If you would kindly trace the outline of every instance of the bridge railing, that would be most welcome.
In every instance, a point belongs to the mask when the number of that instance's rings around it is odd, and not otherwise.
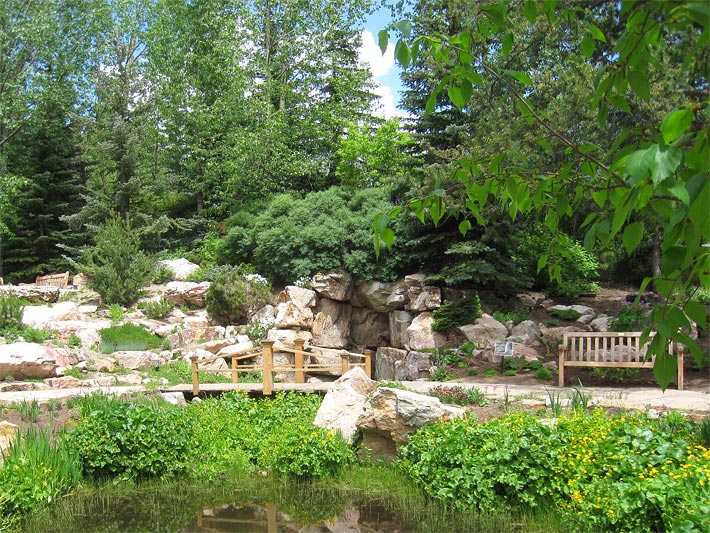
[[[227,374],[231,375],[232,383],[239,383],[239,373],[250,372],[257,372],[262,374],[263,395],[271,395],[274,389],[274,373],[293,372],[295,383],[305,383],[305,374],[310,373],[321,373],[326,372],[342,375],[352,368],[359,366],[363,368],[367,376],[371,378],[372,352],[368,349],[362,354],[343,352],[333,355],[322,354],[306,351],[304,347],[305,341],[301,340],[296,340],[293,347],[281,347],[274,351],[274,341],[262,341],[261,346],[244,350],[233,354],[200,359],[196,356],[191,357],[193,395],[199,395],[199,373],[204,372]],[[220,359],[231,359],[231,368],[223,369],[206,368],[206,365]],[[274,363],[274,353],[292,354],[293,363]],[[317,362],[312,362],[310,358],[316,358]],[[256,361],[257,357],[261,357],[261,362]]]

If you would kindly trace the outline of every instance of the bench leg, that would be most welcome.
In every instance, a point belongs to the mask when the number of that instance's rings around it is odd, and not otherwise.
[[[560,354],[559,358],[558,369],[558,386],[562,388],[563,386],[564,388],[564,354]]]

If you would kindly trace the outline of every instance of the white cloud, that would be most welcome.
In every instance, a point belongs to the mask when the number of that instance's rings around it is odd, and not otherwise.
[[[374,36],[370,31],[364,30],[362,33],[362,44],[358,51],[358,56],[361,62],[368,65],[376,84],[374,92],[379,98],[375,105],[374,113],[385,118],[392,118],[397,114],[395,108],[393,91],[391,87],[383,84],[379,78],[387,76],[394,66],[394,45],[389,43],[384,55],[382,53],[376,41]]]
[[[394,66],[394,45],[389,43],[384,56],[379,46],[376,42],[373,34],[367,30],[362,31],[362,44],[358,52],[360,60],[369,65],[371,71],[374,78],[386,76]]]

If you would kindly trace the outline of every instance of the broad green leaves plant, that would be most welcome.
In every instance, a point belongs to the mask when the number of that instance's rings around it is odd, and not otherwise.
[[[640,292],[652,285],[666,301],[654,308],[645,339],[652,330],[657,331],[649,352],[656,355],[655,376],[663,389],[672,381],[675,363],[668,349],[670,341],[685,345],[701,362],[705,355],[690,337],[691,321],[705,329],[707,320],[705,308],[688,298],[697,287],[710,288],[710,151],[707,83],[710,13],[706,1],[625,1],[609,7],[622,26],[617,35],[605,34],[596,13],[579,17],[575,4],[531,0],[521,3],[503,1],[480,6],[474,18],[460,23],[461,30],[453,34],[429,33],[412,38],[410,25],[401,22],[380,33],[380,46],[387,44],[390,30],[399,34],[396,57],[404,67],[423,55],[438,69],[439,82],[427,100],[426,113],[435,111],[444,93],[458,109],[465,109],[476,91],[495,84],[505,96],[495,103],[507,109],[510,119],[535,124],[546,136],[535,143],[541,151],[560,150],[566,155],[555,169],[543,166],[536,158],[516,150],[517,144],[484,158],[460,157],[451,176],[466,190],[466,211],[460,229],[466,233],[473,221],[485,226],[484,207],[498,201],[513,220],[524,214],[542,214],[549,229],[555,234],[562,220],[569,219],[591,198],[595,206],[582,223],[585,247],[607,246],[618,237],[629,255],[637,249],[646,233],[660,232],[661,270],[643,281]],[[640,131],[620,130],[611,148],[601,148],[593,138],[579,140],[558,126],[556,118],[538,106],[536,72],[500,68],[515,50],[517,33],[531,29],[568,32],[577,49],[576,61],[586,62],[593,77],[579,80],[589,86],[586,105],[593,109],[602,128],[616,128],[614,117],[633,113],[639,102],[650,103],[667,95],[654,93],[654,79],[669,48],[683,42],[689,51],[682,66],[682,102],[651,128]],[[429,216],[436,225],[447,215],[451,201],[446,190],[435,186],[428,196],[414,200],[408,205],[422,221]],[[388,222],[396,213],[381,214],[374,223],[376,248],[391,241]],[[551,279],[560,279],[560,267],[543,255],[538,262],[538,270],[546,269]],[[565,250],[553,242],[551,248]]]

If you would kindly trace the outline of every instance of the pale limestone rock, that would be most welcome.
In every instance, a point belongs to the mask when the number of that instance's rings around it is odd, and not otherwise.
[[[395,379],[395,373],[396,363],[405,359],[408,353],[406,350],[389,347],[380,347],[376,350],[374,365],[374,373],[376,378],[381,381],[390,381]]]
[[[387,283],[373,281],[359,284],[355,287],[352,298],[352,305],[360,307],[370,307],[380,312],[387,312],[399,309],[403,309],[408,300],[407,294],[408,290],[405,282]]]
[[[394,459],[399,447],[407,442],[409,433],[443,419],[457,418],[465,415],[465,408],[450,406],[443,404],[436,398],[404,390],[381,387],[375,391],[374,395],[365,403],[363,412],[356,422],[356,427],[362,431],[363,437],[362,446],[368,449],[372,460],[383,459],[388,462]]]
[[[245,342],[240,342],[228,345],[219,350],[217,354],[224,357],[229,357],[235,354],[255,349],[255,348],[260,349],[260,343],[253,344],[252,341],[247,341]]]
[[[209,282],[194,283],[190,282],[174,281],[168,283],[165,287],[164,297],[178,305],[190,305],[198,307],[205,307],[205,296],[210,286]]]
[[[352,297],[353,285],[352,280],[346,275],[335,273],[327,274],[316,274],[313,278],[312,286],[314,291],[323,297],[342,302],[348,301]]]
[[[87,366],[93,367],[95,371],[100,372],[114,372],[116,365],[116,361],[112,359],[108,358],[96,358],[89,361]]]
[[[279,348],[288,347],[292,348],[296,339],[303,339],[308,345],[312,338],[312,334],[309,330],[289,329],[278,329],[274,328],[268,332],[266,340],[275,342],[274,347],[275,350]]]
[[[16,380],[31,378],[42,378],[55,377],[57,368],[61,366],[57,362],[55,354],[51,348],[39,344],[19,342],[10,344],[0,345],[0,380],[4,380],[9,374]]]
[[[54,303],[59,299],[60,291],[59,287],[46,286],[24,285],[17,286],[11,285],[0,285],[0,291],[4,291],[10,293],[19,298],[27,300],[32,303],[44,302],[45,303]]]
[[[327,394],[326,394],[315,418],[314,425],[328,429],[332,429],[339,433],[346,441],[351,442],[357,430],[356,423],[363,410],[367,395],[375,389],[376,382],[368,378],[362,368],[356,366],[336,380]]]
[[[281,303],[292,302],[297,306],[301,308],[314,308],[317,304],[317,296],[315,291],[301,287],[290,285],[292,286],[286,286],[281,292],[278,297],[278,302]]]
[[[217,339],[202,343],[200,346],[201,349],[211,352],[212,354],[216,354],[223,349],[233,345],[233,339]]]
[[[281,329],[308,329],[312,328],[314,316],[312,310],[307,307],[301,307],[292,301],[278,303],[277,307],[274,327]]]
[[[180,407],[187,407],[187,403],[184,396],[183,392],[161,392],[160,395],[167,403]]]
[[[542,307],[543,303],[546,298],[544,293],[538,292],[524,292],[516,295],[517,300],[523,308],[530,310]]]
[[[173,280],[184,281],[191,274],[199,269],[199,265],[195,264],[184,258],[180,258],[173,260],[162,260],[155,263],[156,267],[164,267],[170,270],[173,274]]]
[[[389,327],[390,345],[394,347],[403,349],[409,345],[409,339],[407,331],[412,322],[414,315],[406,311],[395,310],[390,312],[388,316]]]
[[[77,288],[81,288],[87,286],[88,282],[88,279],[86,275],[82,273],[78,273],[72,277],[71,285]]]
[[[138,385],[142,385],[142,379],[140,375],[134,374],[128,374],[124,375],[118,375],[117,380],[119,384],[129,386]]]
[[[605,314],[601,314],[591,321],[589,325],[592,327],[593,331],[600,332],[609,332],[609,325],[610,317]]]
[[[112,357],[116,359],[118,365],[123,368],[134,370],[134,369],[150,367],[154,366],[154,361],[158,358],[157,354],[149,351],[116,351],[111,354]]]
[[[380,313],[371,309],[358,307],[353,307],[351,316],[350,327],[350,339],[352,344],[360,346],[373,347],[372,348],[385,345],[390,345],[390,337],[389,330],[388,315],[384,313]]]
[[[568,311],[573,310],[583,316],[589,315],[593,318],[596,314],[594,310],[590,307],[581,305],[555,305],[548,308],[548,311]]]
[[[441,306],[441,290],[437,287],[424,285],[425,274],[412,274],[404,277],[404,282],[407,287],[407,292],[408,302],[405,306],[405,310],[417,312],[433,310]]]
[[[394,361],[394,381],[414,381],[422,379],[428,379],[432,365],[431,354],[422,352],[411,351],[401,360]]]
[[[43,380],[44,383],[53,389],[58,389],[79,388],[84,386],[84,382],[81,380],[72,376],[62,376],[64,377],[48,378]]]
[[[78,306],[75,302],[65,301],[48,306],[26,306],[23,311],[22,323],[26,326],[38,329],[48,329],[47,324],[54,321],[76,320],[82,317]]]
[[[210,327],[210,322],[206,313],[207,312],[197,312],[185,317],[183,320],[183,326],[188,329],[191,328],[205,328]]]
[[[533,348],[539,353],[544,349],[544,344],[541,331],[538,325],[534,322],[530,320],[520,322],[517,326],[512,327],[510,336],[505,340],[512,342],[520,343]]]
[[[513,342],[512,348],[514,357],[520,358],[524,358],[526,362],[534,362],[539,360],[541,354],[534,348],[517,342]]]
[[[489,315],[484,313],[483,316],[477,319],[475,324],[462,326],[458,328],[464,335],[467,341],[472,341],[476,343],[476,347],[481,350],[483,354],[487,359],[492,360],[496,341],[505,341],[508,335],[508,330],[504,325]]]
[[[566,332],[571,332],[584,331],[584,329],[576,326],[554,327],[543,327],[541,329],[543,339],[546,345],[553,347],[557,347],[562,342],[563,334]]]
[[[2,460],[9,452],[17,437],[18,431],[19,430],[18,426],[2,419],[0,422],[0,467],[2,467]]]
[[[431,349],[440,347],[446,345],[446,336],[434,331],[432,327],[434,319],[431,313],[427,312],[417,315],[407,329],[408,344],[404,347],[414,351],[421,351],[427,349]]]
[[[212,326],[210,327],[201,327],[182,329],[178,329],[167,337],[172,346],[177,347],[183,347],[198,344],[217,339],[223,338],[224,328]]]
[[[108,387],[116,385],[117,381],[115,376],[101,376],[83,381],[84,386],[101,387]]]
[[[326,298],[321,298],[315,309],[315,316],[312,327],[312,332],[313,336],[312,343],[315,345],[330,348],[345,348],[348,344],[350,333],[350,324],[352,308],[350,304],[341,303],[337,301]]]

